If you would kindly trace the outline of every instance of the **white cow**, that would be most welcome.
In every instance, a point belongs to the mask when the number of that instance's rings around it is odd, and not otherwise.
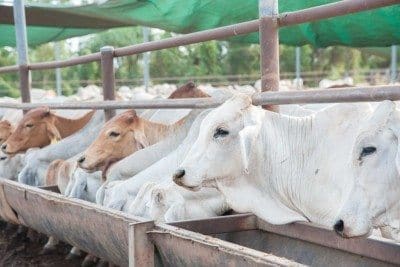
[[[129,179],[118,181],[112,181],[104,184],[97,193],[96,202],[107,207],[127,211],[143,184],[147,182],[160,182],[170,179],[169,175],[174,171],[181,161],[195,139],[199,130],[201,121],[209,111],[207,110],[198,115],[194,122],[190,125],[181,128],[181,132],[168,138],[163,141],[156,144],[164,148],[167,153],[159,149],[155,149],[151,146],[139,151],[124,160],[130,159],[131,163],[136,163],[137,167],[131,171],[140,171]],[[146,159],[149,154],[151,158],[158,158],[156,162],[150,164],[143,169],[140,168],[140,164],[149,164],[140,160]],[[117,178],[125,174],[114,174],[113,177]],[[160,158],[159,153],[164,154]],[[147,154],[145,150],[149,150]]]
[[[178,127],[172,128],[166,137],[162,141],[158,142],[153,145],[140,150],[127,157],[131,159],[127,161],[123,159],[113,164],[107,174],[107,181],[114,180],[119,180],[128,178],[132,176],[158,160],[171,150],[173,148],[167,149],[166,144],[170,147],[173,145],[177,146],[179,140],[183,140],[185,134],[199,112],[199,111],[194,110],[186,117],[184,123]],[[64,164],[71,165],[67,168],[75,171],[60,175],[67,175],[64,179],[69,180],[66,195],[72,197],[73,197],[95,202],[96,193],[101,185],[102,177],[101,172],[97,172],[89,173],[76,166],[76,161],[79,157],[75,156],[72,158],[67,160]],[[186,113],[177,113],[163,110],[167,114],[157,113],[168,121],[177,121],[185,117]],[[125,175],[129,172],[129,176]],[[145,152],[139,152],[143,150]]]
[[[171,222],[192,219],[199,219],[213,217],[223,214],[230,209],[227,204],[222,194],[217,193],[215,190],[202,190],[198,192],[192,192],[175,185],[170,181],[159,184],[152,182],[145,183],[141,188],[131,206],[129,207],[128,212],[134,215],[152,219],[158,222]]]
[[[400,152],[400,113],[392,102],[387,101],[379,105],[373,115],[365,122],[352,150],[352,156],[350,160],[352,167],[355,183],[349,198],[342,209],[333,228],[344,237],[360,236],[369,234],[373,228],[380,228],[383,237],[394,239],[400,242]]]
[[[223,214],[228,208],[221,194],[214,189],[205,189],[195,193],[184,190],[172,190],[168,186],[172,183],[171,176],[174,170],[179,164],[185,156],[198,134],[201,122],[209,110],[201,113],[192,124],[186,138],[183,141],[175,150],[154,164],[131,178],[124,181],[115,181],[107,183],[98,191],[97,202],[107,207],[125,211],[129,213],[140,214],[157,220],[164,221],[182,220],[192,218],[202,218],[210,216],[215,216]],[[163,190],[163,192],[168,192],[168,197],[162,199],[155,195],[156,198],[151,198],[152,191],[149,185],[143,185],[150,182],[163,185],[156,186],[157,190]],[[138,153],[145,150],[137,151]],[[140,195],[137,194],[141,191]]]
[[[370,105],[338,104],[306,117],[292,117],[273,113],[251,105],[250,97],[238,95],[211,112],[203,121],[199,135],[186,157],[174,175],[174,182],[191,190],[197,190],[203,187],[215,187],[224,194],[230,207],[239,212],[252,212],[272,224],[282,224],[298,221],[310,221],[331,227],[340,209],[350,192],[353,182],[349,177],[350,167],[346,164],[351,153],[350,148],[354,144],[358,126],[371,111]]]

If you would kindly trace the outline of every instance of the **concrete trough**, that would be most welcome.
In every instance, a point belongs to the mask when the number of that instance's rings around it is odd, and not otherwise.
[[[44,234],[54,236],[68,243],[120,266],[217,266],[221,265],[236,266],[289,266],[298,265],[329,266],[394,266],[400,264],[400,245],[388,240],[367,238],[344,239],[336,235],[333,231],[308,224],[298,223],[281,226],[273,226],[250,214],[242,214],[198,220],[185,221],[168,224],[157,224],[148,220],[105,208],[85,201],[70,199],[51,191],[58,191],[53,186],[45,189],[20,184],[9,180],[0,180],[0,214],[7,219],[24,225]]]

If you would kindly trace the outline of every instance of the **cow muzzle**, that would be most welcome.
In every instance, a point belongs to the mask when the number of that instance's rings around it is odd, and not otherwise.
[[[339,219],[334,225],[333,228],[336,233],[341,236],[344,237],[344,224],[343,220]]]
[[[174,183],[180,186],[192,191],[196,191],[200,190],[200,186],[191,186],[186,184],[185,181],[184,182],[186,172],[185,169],[179,169],[174,173],[173,178]]]
[[[173,181],[178,185],[183,186],[183,181],[182,183],[183,178],[185,175],[185,170],[183,169],[178,169],[173,175]]]

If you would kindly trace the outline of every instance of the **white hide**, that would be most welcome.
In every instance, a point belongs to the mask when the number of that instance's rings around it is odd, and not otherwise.
[[[380,104],[368,120],[362,125],[361,132],[356,141],[352,149],[352,156],[351,160],[353,175],[355,178],[355,184],[348,199],[341,211],[335,223],[335,226],[341,220],[342,225],[337,232],[346,237],[360,236],[369,234],[374,226],[381,229],[382,236],[400,241],[400,149],[399,145],[400,129],[400,113],[392,102],[387,101]]]
[[[185,176],[175,182],[195,191],[203,186],[217,187],[225,196],[230,207],[239,212],[252,212],[272,224],[283,224],[295,221],[311,221],[331,227],[334,220],[348,195],[353,183],[349,176],[350,168],[346,164],[351,154],[350,148],[354,144],[359,123],[371,112],[370,105],[338,104],[306,117],[291,117],[266,111],[251,105],[250,99],[245,96],[237,96],[211,112],[203,121],[199,135],[179,169],[185,170]],[[217,128],[225,129],[229,134],[222,136],[215,136]]]
[[[117,162],[111,166],[107,174],[107,181],[124,179],[132,176],[138,172],[133,170],[136,166],[141,170],[142,170],[159,159],[169,151],[165,149],[164,144],[173,145],[177,146],[176,142],[171,142],[172,138],[176,141],[179,136],[181,141],[184,137],[184,134],[181,129],[185,129],[189,127],[194,120],[198,113],[198,111],[194,111],[187,116],[183,125],[170,133],[168,135],[164,140],[171,141],[166,143],[161,143],[159,142],[149,147],[138,151],[130,156],[133,161],[124,159]],[[78,168],[67,178],[71,181],[68,186],[68,191],[66,195],[69,196],[86,200],[95,201],[97,191],[101,185],[101,172],[89,173],[86,172],[80,168]],[[162,122],[163,120],[176,121],[183,118],[187,115],[187,112],[181,113],[172,112],[169,110],[156,110],[160,111],[156,117]],[[74,156],[73,158],[68,160],[69,164],[74,164],[78,157]],[[125,175],[129,172],[129,176]]]
[[[160,222],[169,222],[186,220],[191,219],[198,219],[214,217],[220,215],[229,210],[229,207],[227,206],[223,196],[213,190],[204,190],[194,193],[176,185],[168,181],[169,182],[159,184],[152,182],[145,183],[139,191],[134,201],[128,210],[128,213],[147,218]]]
[[[178,145],[174,148],[173,148],[156,162],[127,180],[106,182],[99,190],[97,194],[96,201],[97,203],[114,209],[127,211],[143,184],[147,182],[155,182],[157,183],[171,180],[171,176],[173,172],[183,159],[193,142],[196,138],[198,133],[201,121],[209,111],[208,110],[202,112],[191,125],[186,130],[186,134],[183,127],[181,127],[184,140],[182,141],[182,136],[172,135],[170,140],[165,140],[164,145],[167,146],[170,142]],[[148,148],[146,148],[131,155],[131,159],[135,158],[135,155],[142,154]],[[174,136],[180,141],[174,142]],[[139,164],[139,161],[131,161],[134,163]],[[153,153],[157,153],[158,149],[151,152]]]

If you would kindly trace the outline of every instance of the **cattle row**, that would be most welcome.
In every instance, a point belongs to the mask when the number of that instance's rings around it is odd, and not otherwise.
[[[124,110],[105,123],[103,111],[87,112],[76,118],[67,118],[44,107],[30,111],[16,122],[15,128],[4,120],[0,123],[2,157],[0,159],[0,175],[32,186],[57,185],[61,193],[68,197],[86,200],[107,207],[160,222],[169,222],[218,216],[231,212],[251,212],[271,224],[284,224],[301,221],[313,222],[333,229],[343,237],[367,236],[376,228],[384,238],[400,240],[400,208],[398,199],[400,195],[400,162],[398,137],[400,133],[400,114],[393,102],[387,101],[377,104],[336,104],[332,105],[282,106],[280,115],[252,105],[250,95],[232,90],[200,90],[190,83],[175,90],[168,98],[232,97],[219,108],[207,110]],[[52,251],[57,243],[56,238],[50,237],[44,249]],[[73,248],[71,255],[80,254],[79,248]]]

